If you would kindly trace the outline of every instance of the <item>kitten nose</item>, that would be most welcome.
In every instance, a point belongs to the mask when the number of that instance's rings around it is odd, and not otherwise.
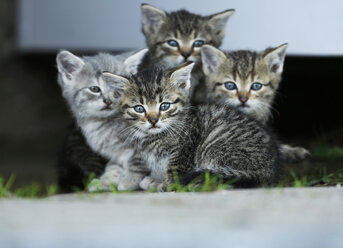
[[[186,59],[191,55],[191,52],[183,52],[185,51],[181,52],[182,56]]]
[[[243,103],[247,102],[248,101],[248,97],[244,96],[241,96],[240,98],[239,96],[239,100]]]
[[[148,120],[151,124],[155,125],[158,121],[158,118],[154,117],[149,117]]]
[[[105,104],[109,106],[110,105],[112,104],[112,101],[108,99],[105,99],[103,100]]]

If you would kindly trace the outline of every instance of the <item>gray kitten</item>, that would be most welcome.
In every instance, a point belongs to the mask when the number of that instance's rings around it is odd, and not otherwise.
[[[123,143],[127,143],[128,147],[135,147],[140,159],[136,158],[150,172],[139,185],[143,190],[152,187],[165,188],[174,182],[174,172],[182,177],[194,172],[201,172],[208,171],[221,174],[226,178],[236,178],[240,184],[267,184],[275,182],[279,168],[279,149],[278,144],[273,135],[258,122],[234,109],[224,105],[207,105],[191,108],[190,103],[191,71],[195,63],[189,62],[179,67],[169,70],[155,69],[142,72],[130,77],[125,77],[109,73],[104,73],[104,80],[111,85],[116,85],[122,91],[117,102],[118,115],[129,134],[123,139]]]
[[[104,190],[108,190],[111,183],[118,183],[123,174],[121,165],[127,166],[133,153],[133,149],[126,149],[116,137],[116,130],[123,126],[116,116],[117,112],[115,105],[117,99],[115,94],[119,94],[119,90],[115,91],[116,87],[104,82],[102,75],[102,71],[109,71],[124,75],[128,75],[137,71],[137,67],[147,51],[147,48],[136,53],[132,52],[115,56],[107,54],[100,54],[96,56],[80,58],[66,51],[62,51],[57,55],[58,77],[58,81],[62,89],[63,94],[69,105],[72,113],[76,121],[92,150],[111,161],[107,164],[105,173],[100,177],[101,187]],[[92,154],[82,154],[80,155],[92,157]],[[122,189],[129,189],[125,185]],[[111,160],[114,155],[116,160]]]
[[[142,4],[142,15],[143,31],[146,37],[147,43],[150,50],[145,57],[140,66],[140,69],[152,67],[157,63],[168,68],[178,65],[186,60],[200,61],[200,49],[203,44],[207,43],[216,46],[220,45],[225,33],[226,23],[228,19],[234,12],[234,10],[229,10],[216,14],[208,16],[195,15],[184,10],[168,13],[158,9],[150,5]],[[59,162],[59,180],[61,188],[69,188],[76,185],[82,185],[79,178],[88,178],[89,174],[97,171],[97,176],[104,166],[103,159],[96,154],[92,153],[90,148],[85,144],[84,139],[78,130],[73,129],[64,146]],[[123,61],[119,56],[114,57],[108,54],[102,54],[97,56],[83,58],[101,71],[106,71],[118,73],[118,69],[122,64],[118,62]],[[200,77],[202,76],[200,66],[193,74],[193,86],[197,85]],[[81,176],[74,176],[76,171],[80,171]],[[177,43],[176,46],[171,43]],[[126,54],[121,57],[125,58]],[[107,180],[100,180],[105,182]]]
[[[202,92],[201,78],[203,77],[200,64],[201,47],[205,44],[209,44],[215,47],[219,47],[225,35],[227,22],[229,18],[236,10],[230,9],[207,16],[203,16],[191,13],[185,10],[181,10],[173,12],[166,12],[148,4],[142,4],[141,10],[142,14],[142,31],[146,38],[146,42],[149,49],[148,53],[140,67],[142,69],[151,68],[158,64],[160,67],[169,68],[178,66],[185,62],[190,61],[197,62],[192,72],[192,85],[191,89],[194,101],[198,101],[201,96]]]
[[[213,46],[205,45],[202,50],[202,58],[203,70],[205,75],[207,99],[208,101],[232,106],[260,121],[265,124],[271,116],[272,104],[280,84],[287,44],[274,48],[269,48],[259,53],[247,50],[243,50],[227,52],[223,52]],[[288,145],[282,145],[281,148],[284,162],[298,162],[308,157],[310,153],[306,149],[299,147],[292,147]]]

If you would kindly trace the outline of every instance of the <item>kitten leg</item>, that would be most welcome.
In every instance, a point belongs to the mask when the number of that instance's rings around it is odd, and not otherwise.
[[[101,176],[100,178],[93,179],[89,184],[87,188],[89,192],[109,191],[113,191],[112,190],[113,185],[118,185],[123,175],[123,169],[120,165],[110,164],[106,166],[105,171]]]
[[[136,153],[130,159],[125,167],[124,175],[119,183],[118,188],[119,191],[134,190],[140,189],[139,188],[139,184],[143,179],[146,176],[151,173],[147,167],[142,159],[138,153]]]
[[[139,184],[140,188],[143,190],[147,190],[154,189],[158,191],[160,191],[160,190],[162,186],[162,181],[158,179],[150,177],[151,176],[146,176]]]
[[[121,191],[128,191],[135,190],[139,189],[139,184],[145,176],[145,174],[138,173],[134,173],[130,172],[131,173],[124,173],[126,174],[120,182],[118,186],[118,190]]]
[[[167,168],[165,180],[160,188],[161,191],[167,191],[169,187],[173,185],[174,184],[183,184],[180,180],[183,176],[189,172],[193,167],[193,161],[192,158],[194,157],[189,154],[191,153],[185,153],[183,149],[180,149],[180,151],[175,153],[171,159],[169,161]]]
[[[293,147],[285,144],[281,144],[280,147],[281,156],[283,161],[289,163],[297,163],[302,161],[311,156],[311,154],[307,149],[300,147]]]

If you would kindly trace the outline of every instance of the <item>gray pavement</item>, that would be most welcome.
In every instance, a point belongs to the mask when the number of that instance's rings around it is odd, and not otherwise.
[[[108,193],[91,195],[83,194],[60,195],[38,200],[14,199],[6,199],[0,200],[0,247],[32,247],[36,248],[71,247],[164,247],[261,247],[266,248],[270,247],[287,248],[299,247],[303,248],[307,247],[316,248],[343,247],[343,188],[332,187],[328,188],[303,188],[236,190],[222,191],[211,193],[137,193],[115,194]]]

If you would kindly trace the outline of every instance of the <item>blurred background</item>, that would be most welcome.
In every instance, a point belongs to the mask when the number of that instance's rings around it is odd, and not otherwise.
[[[71,122],[71,118],[56,81],[55,55],[61,49],[67,49],[78,54],[93,54],[100,51],[116,53],[145,47],[144,38],[141,32],[140,1],[96,0],[0,0],[0,80],[4,88],[0,92],[1,103],[0,142],[0,174],[6,178],[13,172],[16,176],[16,186],[35,181],[43,184],[54,183],[56,179],[56,158],[66,133],[67,127]],[[203,0],[193,1],[176,0],[172,1],[144,1],[168,11],[184,8],[198,14],[209,15],[232,7],[237,10],[228,22],[227,33],[222,49],[247,49],[262,50],[269,46],[277,46],[286,42],[289,43],[284,69],[284,77],[279,94],[274,105],[275,109],[272,125],[283,141],[306,147],[318,155],[302,166],[310,170],[313,165],[326,167],[332,154],[342,156],[343,136],[342,94],[343,87],[343,3],[338,0],[317,1],[251,0],[242,1],[236,0]],[[341,161],[333,163],[335,168],[343,165]]]

